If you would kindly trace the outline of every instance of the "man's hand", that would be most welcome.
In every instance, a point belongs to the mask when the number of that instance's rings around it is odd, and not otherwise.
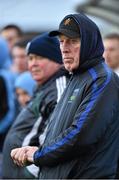
[[[17,164],[19,166],[25,166],[29,165],[33,163],[33,157],[34,153],[38,150],[38,147],[34,146],[24,146],[26,147],[16,148],[11,151],[11,156],[15,164]]]

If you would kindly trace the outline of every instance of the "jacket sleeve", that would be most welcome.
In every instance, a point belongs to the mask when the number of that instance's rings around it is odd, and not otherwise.
[[[42,148],[35,152],[34,157],[34,161],[35,165],[46,166],[54,166],[65,161],[70,160],[75,156],[77,156],[80,154],[89,152],[92,147],[93,146],[101,139],[105,132],[108,126],[110,125],[114,108],[114,97],[110,96],[110,98],[106,95],[113,93],[111,87],[110,89],[109,77],[107,80],[103,81],[103,82],[99,79],[92,83],[89,88],[85,94],[85,96],[82,101],[78,108],[74,118],[70,127],[64,131],[57,137],[52,141],[47,144],[45,144]]]

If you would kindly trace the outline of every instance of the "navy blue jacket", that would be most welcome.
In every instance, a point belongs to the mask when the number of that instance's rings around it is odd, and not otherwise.
[[[119,85],[119,80],[116,74],[111,71],[105,64],[102,56],[104,50],[100,33],[96,25],[84,15],[80,14],[76,15],[70,15],[66,17],[73,17],[79,26],[81,38],[81,46],[80,63],[79,67],[73,74],[53,114],[52,115],[44,144],[34,155],[34,164],[41,167],[40,179],[73,179],[80,178],[84,179],[93,178],[114,178],[116,173],[117,166],[117,162],[119,155]]]

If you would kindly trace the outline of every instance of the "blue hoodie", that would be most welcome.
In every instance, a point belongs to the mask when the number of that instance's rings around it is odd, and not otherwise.
[[[30,72],[25,72],[21,74],[20,74],[16,80],[15,83],[15,88],[20,88],[27,92],[29,96],[31,96],[32,98],[34,90],[37,84],[35,80],[33,80],[33,79]]]
[[[14,78],[12,74],[9,70],[10,64],[10,60],[8,46],[6,42],[3,38],[0,38],[0,75],[4,80],[6,87],[8,103],[8,107],[9,109],[7,113],[5,115],[3,119],[0,119],[0,134],[6,133],[8,129],[12,123],[14,119],[15,113],[14,97],[13,88],[13,80]]]
[[[8,50],[8,45],[6,41],[1,37],[0,38],[0,69],[9,69],[12,62],[11,63],[9,48]]]

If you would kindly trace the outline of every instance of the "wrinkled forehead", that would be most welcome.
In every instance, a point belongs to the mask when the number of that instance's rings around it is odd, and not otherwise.
[[[57,36],[59,40],[60,39],[62,38],[67,39],[76,39],[80,40],[80,38],[78,37],[70,37],[62,33],[61,33]]]

